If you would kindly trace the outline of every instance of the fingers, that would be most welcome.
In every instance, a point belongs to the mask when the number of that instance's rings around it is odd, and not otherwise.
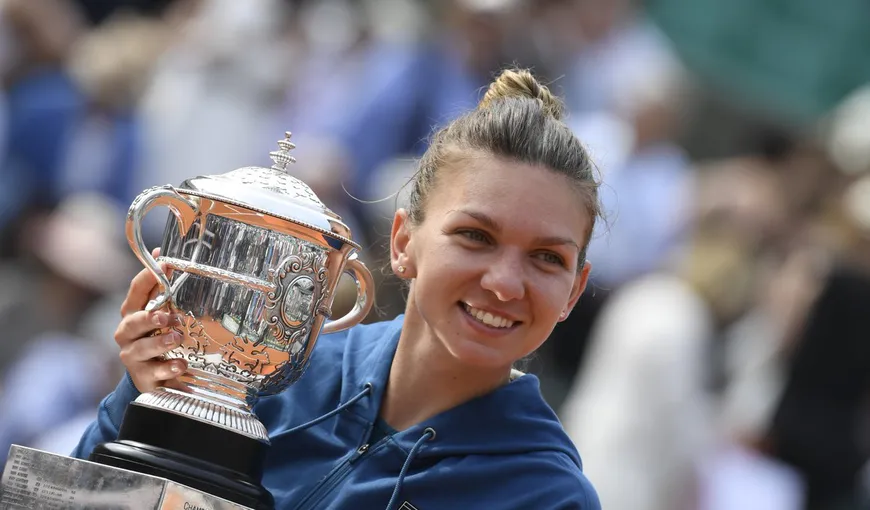
[[[177,316],[161,311],[156,311],[148,312],[140,310],[124,317],[119,325],[115,333],[115,340],[118,345],[123,348],[127,345],[143,337],[147,336],[156,329],[165,327],[171,325],[176,325],[181,323]]]
[[[162,382],[172,380],[182,373],[186,368],[186,364],[184,360],[178,359],[162,361],[153,361],[143,364],[143,369],[148,371],[150,378]]]
[[[162,355],[178,346],[182,342],[182,337],[178,332],[170,330],[169,332],[161,335],[140,338],[129,342],[122,346],[119,356],[137,388],[141,392],[150,391],[183,373],[187,366],[184,360],[180,359],[165,360],[158,358]]]
[[[161,355],[180,345],[182,340],[182,335],[173,329],[160,335],[146,336],[130,341],[125,341],[125,338],[115,338],[121,348],[120,356],[125,365],[129,366],[130,364],[151,359]]]
[[[159,357],[180,345],[183,338],[181,334],[168,328],[173,325],[182,324],[179,316],[162,310],[148,311],[144,310],[149,301],[155,298],[159,290],[158,280],[147,267],[138,273],[132,280],[125,300],[121,307],[122,319],[115,333],[115,340],[120,347],[120,358],[139,391],[148,392],[162,385],[171,385],[187,368],[186,362],[180,359],[164,360]],[[166,263],[159,263],[160,268],[168,277],[171,273]],[[155,258],[159,256],[160,249],[156,248],[152,253]],[[155,330],[162,330],[161,335],[154,334]]]
[[[186,370],[186,361],[179,359],[172,360],[154,360],[137,364],[136,371],[129,371],[135,385],[140,392],[149,392],[162,385],[171,386],[176,386],[173,384],[169,384]]]

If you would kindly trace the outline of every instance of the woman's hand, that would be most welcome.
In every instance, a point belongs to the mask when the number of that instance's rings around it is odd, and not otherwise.
[[[163,310],[157,310],[149,312],[144,310],[148,302],[155,297],[158,291],[157,280],[148,269],[143,269],[131,282],[126,298],[121,307],[121,314],[123,318],[116,331],[114,337],[120,348],[120,359],[130,375],[137,389],[144,393],[166,385],[186,370],[186,362],[180,359],[166,360],[159,359],[161,355],[181,344],[182,336],[177,332],[165,329],[170,325],[179,323],[177,317]],[[152,336],[157,329],[163,329],[166,333]],[[169,269],[161,263],[161,268],[169,276]],[[155,258],[159,255],[159,248],[152,253]]]

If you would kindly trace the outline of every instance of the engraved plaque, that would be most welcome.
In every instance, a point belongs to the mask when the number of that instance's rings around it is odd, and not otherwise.
[[[166,479],[24,447],[12,445],[0,483],[0,510],[173,510],[250,510],[249,508],[202,492]]]

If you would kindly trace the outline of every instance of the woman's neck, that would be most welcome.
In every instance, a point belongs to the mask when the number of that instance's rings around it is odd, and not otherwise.
[[[380,412],[381,419],[397,430],[403,430],[472,399],[491,392],[509,381],[510,368],[488,369],[463,365],[446,350],[416,310],[413,300],[409,298],[402,331],[392,365],[385,394]]]

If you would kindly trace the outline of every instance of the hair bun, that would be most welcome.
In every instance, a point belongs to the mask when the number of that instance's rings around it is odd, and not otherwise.
[[[496,100],[509,97],[538,99],[542,103],[544,110],[558,120],[562,119],[564,107],[561,101],[549,91],[547,87],[539,83],[529,70],[509,69],[503,71],[490,85],[486,93],[478,106],[479,110],[486,108]]]

